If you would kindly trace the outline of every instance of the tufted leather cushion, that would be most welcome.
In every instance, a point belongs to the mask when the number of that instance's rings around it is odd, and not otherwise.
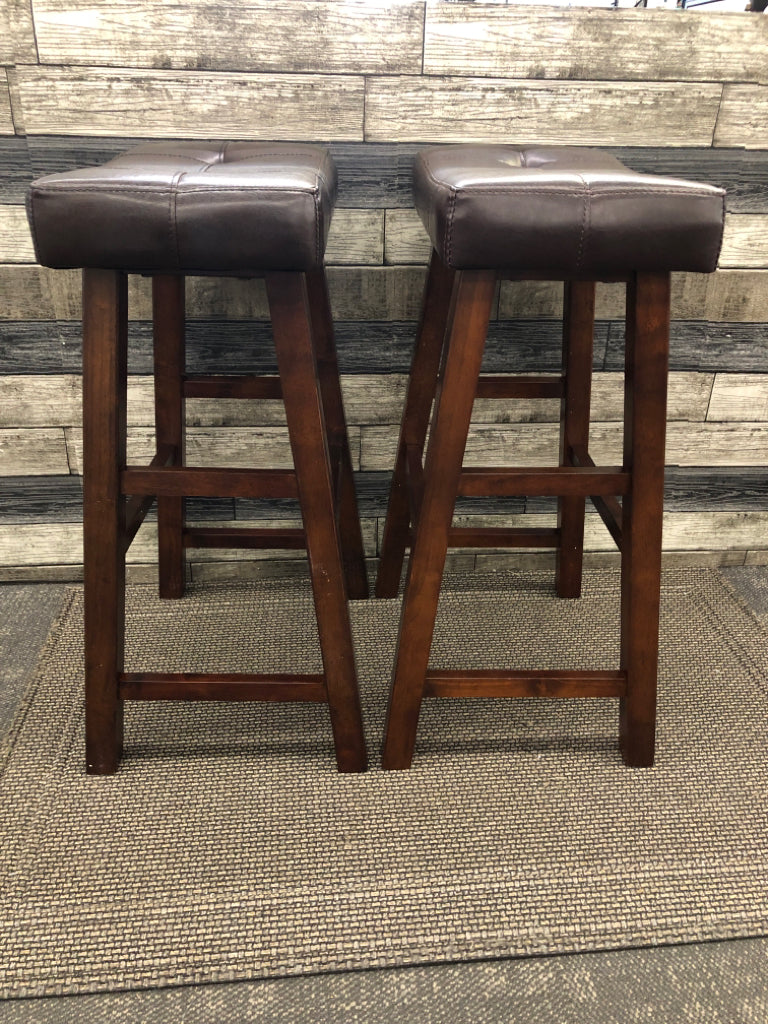
[[[336,169],[328,151],[312,145],[233,142],[217,143],[165,143],[142,144],[105,164],[39,178],[29,189],[28,210],[38,262],[56,268],[84,267],[121,269],[131,272],[172,272],[246,275],[265,270],[307,270],[322,263],[336,192]]]
[[[415,204],[434,247],[448,265],[462,269],[496,268],[513,272],[612,278],[633,271],[663,271],[680,270],[709,272],[715,269],[722,239],[725,202],[725,191],[708,185],[632,172],[611,155],[583,148],[461,144],[426,149],[417,155],[414,173]]]

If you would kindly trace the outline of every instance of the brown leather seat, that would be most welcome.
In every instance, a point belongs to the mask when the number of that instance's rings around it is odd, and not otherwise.
[[[528,273],[534,271],[598,278],[645,270],[711,272],[716,267],[722,236],[725,207],[725,191],[708,185],[633,172],[610,154],[585,148],[463,144],[431,148],[418,153],[414,173],[415,204],[437,253],[447,265],[457,269],[495,268]]]
[[[29,216],[39,263],[56,268],[86,267],[119,269],[131,272],[179,272],[187,274],[231,274],[247,276],[262,270],[307,270],[321,265],[336,195],[337,177],[334,163],[326,150],[312,145],[234,142],[214,143],[145,143],[102,165],[47,176],[34,181],[29,194]]]

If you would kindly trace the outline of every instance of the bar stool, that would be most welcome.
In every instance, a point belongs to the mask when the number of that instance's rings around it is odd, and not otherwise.
[[[383,751],[384,768],[405,769],[412,763],[422,699],[426,697],[617,697],[620,705],[620,749],[627,765],[651,766],[654,752],[671,270],[710,272],[716,267],[723,230],[724,192],[710,186],[632,172],[608,154],[579,148],[452,145],[421,151],[414,169],[415,203],[433,247],[390,494],[376,590],[377,597],[396,596],[407,544],[411,546]],[[589,495],[621,551],[621,663],[616,671],[446,671],[429,667],[429,656],[447,547],[554,547],[557,553],[556,590],[560,597],[580,596],[585,500]],[[530,376],[490,377],[479,374],[498,278],[564,280],[563,372],[559,378]],[[475,395],[485,398],[560,397],[561,405],[559,466],[543,468],[463,468],[464,452]],[[588,450],[595,281],[626,281],[626,331],[623,465],[596,467]],[[558,525],[554,530],[452,528],[454,502],[461,496],[558,496]],[[433,400],[434,409],[425,460],[423,456]]]
[[[32,183],[28,209],[39,263],[56,268],[83,268],[83,434],[86,742],[88,773],[113,774],[121,757],[124,700],[310,701],[329,704],[338,769],[363,772],[366,757],[347,600],[368,596],[365,566],[323,262],[326,239],[336,195],[336,169],[326,150],[308,145],[167,142],[141,145],[101,166],[46,176]],[[126,673],[123,666],[125,554],[155,497],[158,507],[160,597],[182,598],[185,584],[185,547],[307,548],[324,670],[322,674],[202,674]],[[185,275],[265,277],[279,376],[186,376],[184,338]],[[295,469],[188,468],[184,458],[185,397],[283,399]],[[148,467],[126,466],[127,273],[152,276],[157,453]],[[184,525],[184,497],[299,498],[303,521],[302,530],[190,529]]]

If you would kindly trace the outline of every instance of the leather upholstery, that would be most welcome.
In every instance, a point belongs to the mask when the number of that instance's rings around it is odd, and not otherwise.
[[[616,277],[635,271],[714,271],[721,246],[725,206],[725,191],[708,185],[633,172],[609,154],[582,148],[459,144],[426,149],[417,155],[414,172],[415,204],[434,247],[447,265],[460,269],[499,269],[514,273],[550,273],[557,276]]]
[[[233,142],[217,143],[143,143],[103,165],[45,176],[32,183],[28,199],[28,211],[38,262],[54,268],[88,267],[143,272],[246,275],[265,270],[308,270],[322,263],[337,187],[336,167],[327,151],[312,145]]]

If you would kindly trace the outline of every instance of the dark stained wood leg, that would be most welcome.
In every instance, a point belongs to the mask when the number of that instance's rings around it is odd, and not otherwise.
[[[87,773],[108,774],[116,772],[122,752],[123,705],[118,693],[118,675],[123,669],[125,609],[124,505],[120,489],[120,471],[125,465],[127,360],[127,279],[123,273],[109,270],[84,270],[83,275],[83,438],[85,653],[86,737]]]
[[[433,251],[426,282],[421,316],[408,384],[394,471],[391,484],[375,591],[376,597],[391,598],[397,596],[406,548],[409,542],[411,522],[407,475],[408,450],[410,446],[422,456],[424,448],[433,400],[436,392],[440,362],[450,311],[451,295],[455,274]]]
[[[579,445],[587,447],[589,435],[595,296],[595,282],[572,281],[566,283],[564,297],[563,371],[564,377],[564,393],[561,403],[560,466],[572,465],[571,454],[573,447]],[[569,496],[558,498],[558,526],[560,533],[556,569],[556,590],[559,597],[576,598],[581,594],[585,505],[585,498]]]
[[[424,492],[408,569],[385,733],[382,764],[385,769],[407,769],[412,761],[452,516],[495,289],[497,275],[492,271],[467,271],[457,274],[455,305],[446,358],[438,393],[424,471]]]
[[[335,477],[338,481],[337,508],[348,595],[353,599],[364,599],[368,597],[368,584],[363,543],[346,422],[343,404],[332,319],[325,272],[322,268],[306,274],[307,286],[323,406]]]
[[[283,272],[266,274],[266,283],[280,375],[304,525],[330,712],[339,771],[364,772],[367,762],[339,534],[335,513],[333,488],[320,385],[313,346],[311,322],[304,274]]]
[[[164,444],[171,445],[174,450],[173,465],[184,465],[185,407],[183,388],[183,377],[185,370],[185,280],[183,276],[158,275],[153,278],[153,307],[156,439],[158,447]],[[185,560],[183,544],[184,510],[184,497],[157,497],[158,522],[159,592],[161,598],[181,598],[185,589]]]
[[[620,704],[620,740],[623,759],[630,766],[650,766],[654,759],[662,533],[667,379],[668,370],[670,282],[668,273],[640,273],[628,284],[625,371],[624,468],[631,473],[630,489],[623,502],[622,578],[621,593],[621,667],[627,674],[627,694]]]

